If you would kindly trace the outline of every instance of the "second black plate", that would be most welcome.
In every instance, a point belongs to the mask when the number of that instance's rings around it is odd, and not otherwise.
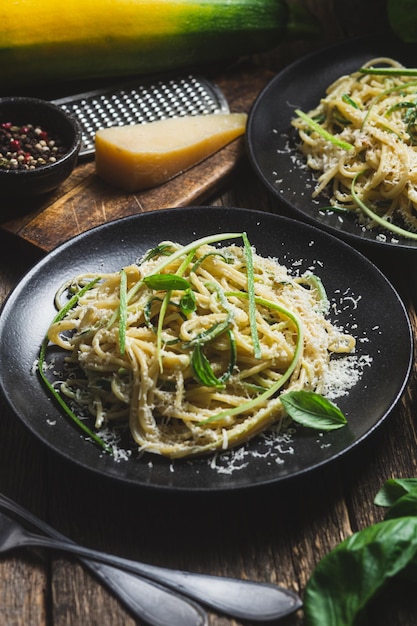
[[[410,67],[416,67],[417,47],[377,37],[346,41],[329,48],[321,49],[293,63],[277,75],[260,93],[251,110],[248,121],[246,135],[248,154],[255,171],[271,192],[297,214],[305,220],[344,239],[353,244],[377,245],[397,249],[417,251],[417,240],[403,238],[376,230],[362,229],[353,215],[343,217],[339,214],[320,212],[318,208],[329,205],[326,197],[313,199],[311,195],[315,185],[313,173],[305,165],[302,156],[297,149],[298,135],[291,123],[296,107],[306,112],[317,106],[326,89],[335,79],[358,69],[366,62],[377,57],[391,57]]]

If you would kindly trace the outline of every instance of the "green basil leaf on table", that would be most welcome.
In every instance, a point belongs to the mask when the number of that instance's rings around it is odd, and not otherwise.
[[[414,515],[417,517],[417,488],[412,489],[414,490],[409,491],[399,498],[388,510],[385,516],[385,519],[390,519]]]
[[[403,496],[416,489],[417,487],[417,478],[410,478],[398,479],[390,478],[385,483],[381,489],[376,495],[374,499],[374,503],[379,506],[387,507],[391,507]]]
[[[409,516],[383,521],[359,531],[340,543],[318,563],[307,584],[304,597],[304,626],[356,626],[363,615],[363,611],[369,602],[388,580],[401,573],[409,566],[415,566],[417,550],[417,516]]]

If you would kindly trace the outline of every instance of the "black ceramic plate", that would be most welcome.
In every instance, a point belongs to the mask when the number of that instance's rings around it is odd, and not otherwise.
[[[412,352],[410,324],[402,302],[383,274],[363,256],[348,245],[330,235],[303,223],[271,214],[232,208],[202,207],[158,211],[113,222],[78,236],[49,254],[26,275],[7,300],[0,317],[0,382],[3,393],[15,412],[34,435],[59,454],[86,469],[101,475],[143,487],[190,491],[227,490],[279,482],[327,463],[345,453],[371,433],[387,416],[400,397],[409,375]],[[352,389],[337,401],[349,420],[348,427],[323,435],[302,428],[291,437],[271,438],[258,437],[237,452],[200,459],[171,461],[154,455],[137,455],[135,451],[130,459],[117,461],[86,440],[49,397],[33,369],[43,337],[54,314],[53,298],[58,287],[67,279],[81,272],[117,271],[163,240],[170,239],[185,244],[199,237],[216,232],[234,232],[244,230],[259,253],[279,258],[282,263],[298,272],[311,268],[321,277],[334,304],[334,320],[357,337],[357,358],[362,368],[360,379]]]
[[[380,56],[390,56],[410,67],[416,67],[417,46],[392,42],[381,37],[347,41],[329,48],[319,50],[293,63],[277,75],[259,95],[253,106],[249,116],[246,135],[248,154],[254,169],[270,191],[283,202],[301,218],[355,244],[386,246],[393,249],[417,250],[417,240],[395,237],[386,231],[384,237],[376,230],[369,231],[361,228],[354,216],[343,217],[339,214],[320,212],[318,208],[328,206],[328,201],[325,197],[312,199],[311,195],[315,184],[312,172],[305,166],[302,157],[297,149],[298,133],[291,126],[291,119],[295,116],[294,111],[297,107],[306,112],[317,106],[327,87],[338,77],[355,71],[365,62]]]

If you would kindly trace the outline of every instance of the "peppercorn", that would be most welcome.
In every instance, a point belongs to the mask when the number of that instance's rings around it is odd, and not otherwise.
[[[27,124],[21,125],[15,125],[10,121],[0,123],[0,168],[14,170],[25,169],[34,169],[54,162],[66,153],[67,149],[58,137],[52,135],[46,130],[38,125]]]

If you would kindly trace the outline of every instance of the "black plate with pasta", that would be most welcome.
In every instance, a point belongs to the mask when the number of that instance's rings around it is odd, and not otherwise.
[[[324,193],[313,199],[311,194],[315,186],[315,178],[312,170],[306,166],[305,159],[297,147],[300,142],[298,133],[291,123],[297,108],[307,113],[316,107],[325,93],[326,88],[338,78],[356,71],[365,63],[378,57],[391,57],[407,67],[416,67],[417,47],[393,41],[383,37],[369,37],[349,41],[316,51],[298,60],[276,75],[260,94],[254,104],[249,117],[246,136],[249,157],[255,171],[271,193],[286,205],[298,217],[363,248],[376,245],[394,250],[417,251],[417,240],[396,235],[380,228],[368,229],[361,226],[354,214],[320,211],[324,207],[328,207],[329,200]]]
[[[409,375],[412,357],[412,338],[409,320],[399,296],[381,272],[361,254],[339,239],[311,226],[276,215],[243,209],[212,207],[166,209],[115,221],[82,234],[52,251],[25,276],[5,303],[0,319],[0,381],[3,394],[16,414],[33,434],[47,446],[69,461],[90,472],[137,486],[164,490],[201,491],[221,491],[277,483],[303,474],[337,459],[369,436],[389,414],[401,396]],[[331,304],[330,315],[334,323],[355,335],[357,342],[349,389],[335,401],[348,419],[347,426],[325,434],[302,427],[279,434],[261,434],[235,449],[198,458],[172,460],[150,453],[139,454],[128,442],[120,444],[120,453],[115,459],[86,438],[50,396],[41,381],[35,367],[43,338],[55,313],[54,298],[56,291],[67,279],[84,272],[117,272],[165,239],[185,244],[210,234],[235,232],[236,228],[247,233],[250,242],[261,256],[276,258],[292,272],[314,271],[324,284]],[[123,453],[131,447],[130,458]]]

